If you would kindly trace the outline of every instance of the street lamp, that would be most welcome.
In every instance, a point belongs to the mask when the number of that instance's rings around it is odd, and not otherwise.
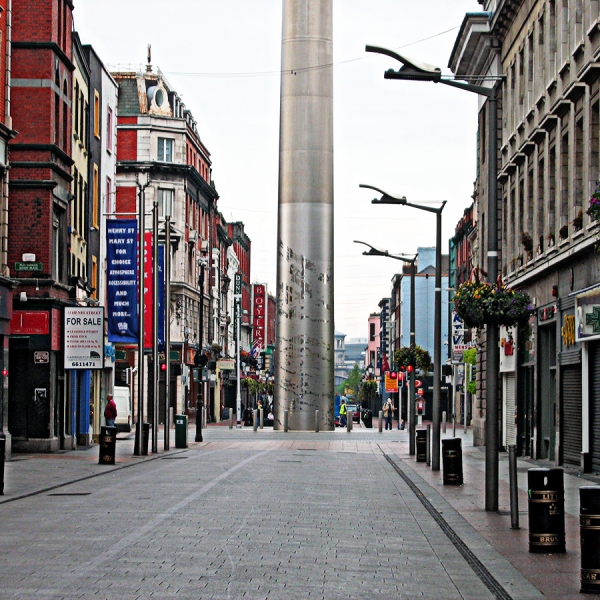
[[[410,343],[411,355],[414,356],[416,344],[415,339],[416,328],[415,323],[415,280],[416,270],[415,265],[418,253],[412,259],[402,256],[390,254],[387,250],[379,250],[364,242],[355,240],[354,242],[365,245],[369,247],[369,251],[363,251],[363,255],[370,256],[383,256],[403,261],[411,264],[410,317]],[[414,369],[410,372],[409,381],[409,398],[407,404],[407,408],[409,420],[409,455],[415,455],[415,432],[416,428],[415,409],[415,372]]]
[[[441,69],[409,59],[391,50],[376,46],[366,45],[366,51],[385,55],[399,61],[403,66],[396,71],[389,69],[384,74],[384,79],[394,79],[424,81],[440,83],[484,96],[489,100],[488,123],[488,207],[487,242],[487,271],[491,279],[495,280],[498,275],[498,217],[497,194],[497,111],[498,83],[503,80],[503,76],[493,77],[494,83],[489,87],[442,78]],[[498,511],[499,460],[498,403],[498,378],[499,366],[498,327],[494,325],[487,325],[486,388],[486,462],[485,511]]]
[[[372,189],[382,194],[381,199],[372,199],[372,204],[391,204],[408,206],[436,214],[436,264],[434,310],[434,354],[433,409],[432,454],[431,466],[434,471],[440,469],[440,423],[441,401],[441,336],[442,322],[441,283],[442,261],[441,231],[442,227],[442,212],[447,201],[442,201],[441,206],[437,208],[409,203],[405,196],[397,197],[371,185],[360,184],[359,187]]]

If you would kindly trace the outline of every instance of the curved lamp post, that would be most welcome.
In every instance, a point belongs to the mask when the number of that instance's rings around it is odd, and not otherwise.
[[[434,349],[433,404],[432,453],[431,467],[434,471],[440,469],[440,451],[441,447],[440,436],[441,394],[441,337],[442,319],[441,290],[442,252],[441,239],[442,214],[446,201],[442,201],[441,206],[437,208],[410,203],[404,196],[398,197],[370,185],[360,184],[360,187],[374,190],[382,194],[381,199],[372,199],[372,204],[387,204],[402,205],[415,208],[436,214],[436,263],[435,286],[434,317]]]
[[[415,342],[415,278],[416,272],[415,265],[418,253],[412,258],[408,258],[403,256],[390,254],[387,250],[380,250],[362,241],[354,240],[355,243],[362,244],[369,247],[369,251],[363,251],[362,255],[371,256],[382,256],[391,258],[411,264],[410,316],[410,346],[411,352],[414,357],[416,343]],[[409,382],[409,387],[407,407],[409,426],[409,455],[415,455],[415,432],[416,428],[415,407],[415,371],[410,371]]]
[[[494,83],[488,87],[443,78],[439,68],[409,59],[391,50],[376,46],[367,45],[365,51],[386,55],[402,63],[402,67],[396,71],[389,69],[384,74],[385,79],[413,80],[440,83],[484,96],[489,100],[488,121],[488,208],[487,241],[487,272],[494,282],[498,274],[498,221],[497,188],[497,109],[498,83],[504,79],[502,75],[493,77]],[[498,337],[498,326],[487,325],[486,388],[486,460],[485,511],[498,511],[499,460],[498,385],[499,360]]]

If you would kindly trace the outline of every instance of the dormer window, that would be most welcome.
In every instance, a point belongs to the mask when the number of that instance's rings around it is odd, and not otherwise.
[[[150,86],[147,90],[147,94],[149,113],[152,114],[157,114],[167,116],[172,116],[171,109],[168,100],[168,94],[162,82],[158,81],[157,85]]]

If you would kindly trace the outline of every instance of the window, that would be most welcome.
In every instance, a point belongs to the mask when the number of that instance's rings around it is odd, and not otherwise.
[[[159,217],[165,217],[168,213],[171,217],[173,214],[173,200],[174,194],[173,190],[158,189],[158,201]]]
[[[100,97],[98,91],[94,90],[94,136],[100,139]]]
[[[107,106],[107,129],[106,134],[107,134],[106,138],[107,150],[108,152],[112,152],[113,148],[113,112],[111,108]]]
[[[369,336],[370,341],[375,341],[375,325],[374,323],[370,323],[370,338]]]
[[[97,257],[92,255],[92,268],[91,279],[90,283],[93,289],[91,296],[93,298],[97,298],[98,278],[98,270]]]
[[[163,162],[173,162],[173,152],[174,140],[167,138],[162,138],[158,137],[158,147],[157,160]]]
[[[113,212],[112,207],[113,209],[113,204],[112,181],[110,177],[106,177],[106,196],[104,204],[104,208],[107,215]]]
[[[94,164],[93,169],[93,190],[92,195],[93,199],[92,208],[92,227],[97,228],[99,227],[99,221],[98,217],[99,207],[99,174],[98,165]]]

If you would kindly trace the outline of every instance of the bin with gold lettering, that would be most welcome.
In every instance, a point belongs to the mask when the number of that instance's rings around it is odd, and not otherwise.
[[[580,533],[581,555],[581,593],[600,594],[600,485],[580,487]]]
[[[529,551],[533,553],[562,553],[566,552],[565,545],[564,487],[564,473],[562,468],[533,468],[528,470],[528,498],[529,520]]]

